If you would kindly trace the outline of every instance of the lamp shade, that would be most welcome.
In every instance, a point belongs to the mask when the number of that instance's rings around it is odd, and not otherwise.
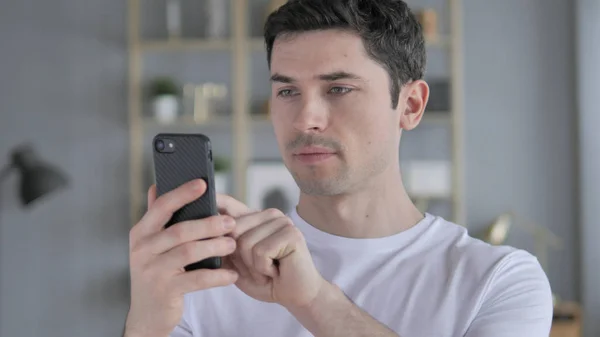
[[[47,163],[40,160],[33,149],[27,145],[16,150],[12,154],[12,161],[13,167],[17,169],[20,173],[20,196],[22,204],[27,205],[42,197],[66,186],[67,184],[67,178],[61,171]]]

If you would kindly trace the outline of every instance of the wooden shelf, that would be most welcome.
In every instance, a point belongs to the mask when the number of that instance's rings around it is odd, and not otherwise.
[[[430,38],[426,40],[426,45],[430,47],[446,48],[451,46],[451,40],[449,36],[441,35],[439,35],[435,38]]]
[[[195,121],[192,116],[186,116],[184,117],[180,117],[170,122],[161,122],[151,117],[144,117],[143,122],[144,128],[174,128],[197,127],[217,127],[226,129],[231,128],[233,124],[233,120],[227,116],[210,118],[204,121],[200,122]],[[251,116],[249,119],[253,126],[261,127],[262,126],[270,126],[272,121],[266,116]]]
[[[230,40],[191,39],[165,39],[163,40],[145,40],[140,42],[140,47],[142,51],[174,51],[187,50],[210,51],[228,51],[232,49],[232,44]]]
[[[155,119],[156,118],[148,117],[144,118],[144,128],[177,127],[204,126],[219,126],[217,127],[229,126],[231,122],[230,118],[222,117],[217,117],[213,118],[200,122],[195,121],[192,117],[184,116],[186,117],[180,117],[172,121],[168,122],[162,122]]]

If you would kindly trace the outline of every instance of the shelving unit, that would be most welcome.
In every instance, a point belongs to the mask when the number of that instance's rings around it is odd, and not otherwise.
[[[225,40],[188,39],[174,39],[165,41],[159,40],[150,40],[140,43],[140,47],[141,51],[176,51],[180,50],[217,51],[227,51],[233,48],[231,41]]]
[[[231,194],[241,201],[245,201],[247,184],[246,175],[248,162],[253,158],[251,140],[271,124],[267,117],[253,115],[252,98],[254,81],[250,64],[253,57],[265,52],[264,39],[251,35],[249,25],[251,20],[249,6],[256,3],[252,0],[229,0],[230,34],[229,38],[213,40],[195,37],[174,39],[164,38],[144,38],[141,33],[141,7],[152,0],[128,0],[129,60],[129,116],[130,138],[130,184],[131,224],[136,223],[145,210],[147,188],[145,179],[149,163],[146,157],[151,146],[147,141],[156,133],[167,129],[174,130],[203,132],[208,131],[225,135],[230,140],[232,165],[231,180]],[[191,117],[183,117],[167,125],[161,124],[144,113],[144,100],[142,88],[144,84],[144,60],[147,55],[178,55],[191,52],[200,54],[205,53],[222,53],[228,57],[230,84],[231,112],[229,116],[210,119],[198,125]],[[427,111],[421,124],[451,129],[452,196],[426,196],[417,200],[420,204],[448,199],[452,205],[452,220],[460,224],[464,224],[463,171],[463,146],[462,51],[462,39],[460,35],[460,0],[438,0],[446,3],[449,11],[450,30],[448,34],[443,32],[435,42],[428,42],[428,48],[446,50],[449,55],[451,111]],[[419,6],[417,0],[408,2],[414,8]]]
[[[464,130],[464,84],[463,51],[462,4],[461,0],[449,0],[450,24],[451,37],[450,54],[451,83],[452,149],[452,161],[453,165],[452,176],[452,183],[453,221],[466,227],[467,226],[464,190],[465,189],[464,174],[465,153]]]

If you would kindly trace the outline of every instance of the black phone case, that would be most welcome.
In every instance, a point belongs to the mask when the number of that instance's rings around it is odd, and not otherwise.
[[[207,184],[207,191],[198,199],[186,205],[175,213],[164,228],[180,222],[205,218],[218,214],[214,181],[214,166],[212,160],[212,152],[210,139],[206,136],[201,134],[181,134],[163,133],[155,136],[152,142],[155,179],[158,197],[194,179],[204,179]],[[192,264],[185,267],[186,271],[201,269],[217,269],[221,267],[221,257],[212,257]],[[159,152],[154,144],[159,140],[171,140],[175,146],[172,152]]]

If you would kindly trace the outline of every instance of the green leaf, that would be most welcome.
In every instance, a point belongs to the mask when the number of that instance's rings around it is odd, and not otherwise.
[[[157,77],[150,82],[149,87],[149,93],[150,97],[155,97],[164,95],[168,95],[179,96],[180,94],[180,88],[176,82],[172,79],[168,77]]]

